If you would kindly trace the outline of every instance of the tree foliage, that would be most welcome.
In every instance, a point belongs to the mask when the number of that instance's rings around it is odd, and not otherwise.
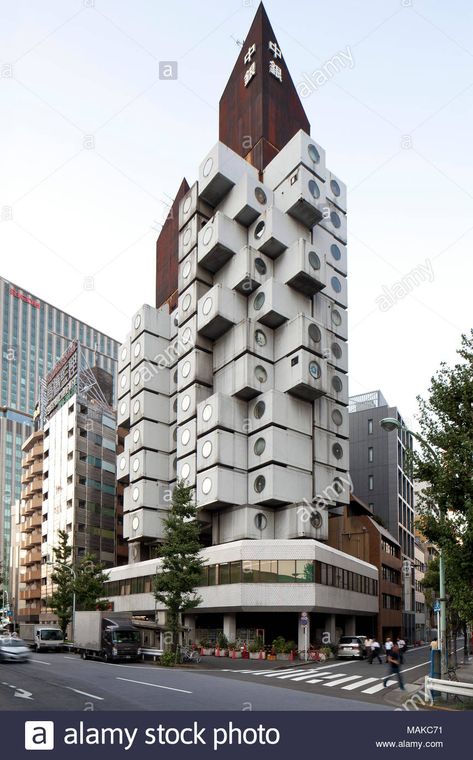
[[[107,576],[103,564],[95,562],[94,556],[90,554],[84,556],[75,568],[72,564],[72,548],[69,542],[69,534],[65,531],[59,531],[58,538],[58,545],[54,550],[54,567],[51,577],[54,587],[52,595],[48,601],[48,605],[58,617],[59,624],[65,638],[68,625],[72,621],[73,611],[73,603],[74,591],[76,596],[76,610],[86,610],[107,609],[109,604],[104,598],[105,594],[105,583]]]
[[[420,413],[419,420],[421,435],[436,452],[436,456],[425,447],[421,447],[413,456],[414,476],[425,485],[420,497],[418,526],[427,538],[442,549],[445,560],[447,599],[451,622],[468,622],[473,620],[473,382],[473,330],[469,336],[462,336],[461,347],[458,352],[460,361],[452,367],[443,362],[437,374],[432,378],[427,399],[418,398]],[[435,578],[435,565],[431,577],[433,582]]]
[[[192,488],[179,481],[174,489],[171,508],[164,522],[164,541],[159,551],[159,556],[162,560],[162,565],[155,579],[154,590],[155,599],[166,606],[168,614],[168,624],[172,635],[173,651],[177,645],[180,615],[187,610],[198,606],[202,601],[195,590],[200,581],[203,562],[200,556],[201,545],[199,538],[199,529],[196,519],[196,508],[192,498]]]

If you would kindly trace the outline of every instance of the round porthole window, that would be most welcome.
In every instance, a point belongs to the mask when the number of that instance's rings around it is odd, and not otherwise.
[[[191,240],[192,232],[189,226],[184,232],[183,237],[183,242],[184,246],[187,246]]]
[[[173,412],[177,412],[177,405],[178,407],[177,397],[173,402]]]
[[[254,482],[254,489],[257,493],[261,493],[264,489],[266,484],[265,476],[260,475],[258,476],[257,476]]]
[[[213,410],[212,406],[210,404],[206,404],[208,405],[205,405],[202,411],[202,419],[206,422],[210,420],[212,416]]]
[[[267,271],[267,267],[266,264],[262,258],[256,256],[255,261],[255,267],[258,273],[262,275],[265,275]]]
[[[191,400],[190,395],[186,394],[183,398],[181,402],[181,408],[185,413],[189,409],[191,404]]]
[[[266,406],[264,401],[258,401],[255,405],[253,412],[255,418],[257,419],[261,419],[265,412]]]
[[[182,308],[184,312],[185,312],[190,308],[192,300],[191,296],[188,292],[185,296],[182,303]]]
[[[340,281],[337,277],[333,276],[331,279],[331,284],[333,289],[337,294],[341,292],[342,288],[341,282]]]
[[[308,184],[308,188],[310,193],[314,199],[318,199],[320,196],[320,190],[317,184],[314,180],[309,180]]]
[[[135,516],[132,521],[132,527],[135,531],[139,528],[140,524],[140,521],[138,517],[136,516]]]
[[[126,346],[122,348],[121,355],[121,360],[124,361],[126,360],[127,356],[127,348]]]
[[[141,345],[139,342],[135,345],[134,350],[134,355],[136,359],[139,355],[141,351]]]
[[[141,434],[139,429],[136,429],[133,434],[133,439],[134,443],[138,443],[140,439]]]
[[[141,314],[137,314],[134,321],[134,328],[137,329],[140,327],[141,323]]]
[[[136,386],[140,383],[141,377],[141,375],[139,371],[135,373],[134,378],[134,385]]]
[[[323,519],[321,514],[317,511],[312,511],[310,517],[310,522],[311,526],[315,529],[319,529],[322,527]]]
[[[209,494],[212,488],[212,482],[211,478],[207,477],[203,479],[202,486],[202,491],[205,495]]]
[[[338,443],[334,443],[332,447],[332,452],[335,458],[338,460],[342,459],[343,455],[343,450],[342,446]]]
[[[343,421],[343,417],[341,412],[337,409],[334,409],[331,414],[332,420],[337,427],[342,425]]]
[[[173,472],[177,472],[177,460],[176,456],[173,460],[172,464]]]
[[[320,161],[320,156],[319,152],[314,144],[309,144],[308,149],[307,147],[309,158],[310,156],[311,161],[315,163],[319,163]]]
[[[176,326],[176,328],[179,324],[179,317],[178,313],[176,313],[173,320],[174,326]]]
[[[321,370],[320,366],[317,362],[313,361],[312,360],[309,364],[309,371],[311,375],[314,379],[319,379],[321,375]]]
[[[191,208],[192,200],[191,196],[188,196],[184,201],[183,206],[183,210],[184,214],[187,214]]]
[[[182,335],[182,342],[185,346],[186,345],[190,342],[192,335],[190,328],[187,327],[184,331]]]
[[[137,487],[135,487],[132,492],[132,498],[134,502],[138,501],[140,494],[140,489]]]
[[[187,279],[189,276],[191,272],[191,263],[192,262],[188,261],[184,264],[182,271],[182,275],[183,279]]]
[[[341,380],[339,376],[334,376],[332,379],[332,386],[336,393],[340,393],[343,389],[343,385]]]
[[[267,341],[266,334],[261,330],[257,329],[255,332],[254,337],[255,335],[255,341],[258,345],[262,347],[266,345]]]
[[[213,298],[209,297],[205,299],[205,300],[202,307],[202,311],[204,315],[208,315],[210,312],[212,308],[212,299]]]
[[[258,381],[258,382],[263,383],[267,381],[267,372],[265,368],[261,365],[257,365],[255,368],[254,372],[255,376]]]
[[[320,258],[319,257],[315,251],[310,251],[308,255],[308,258],[310,266],[315,270],[319,270],[321,266]]]
[[[120,460],[120,462],[119,467],[122,472],[125,469],[126,465],[126,458],[124,457],[123,456]]]
[[[202,447],[202,455],[205,459],[209,458],[212,452],[212,445],[211,441],[205,441]]]
[[[330,186],[333,194],[334,196],[339,197],[341,193],[340,187],[337,181],[333,179],[330,182]]]
[[[178,379],[178,370],[176,369],[173,374],[173,383],[176,384]]]
[[[139,400],[137,400],[134,403],[133,408],[133,412],[136,416],[140,411],[141,406]]]
[[[189,477],[190,473],[190,467],[189,463],[185,462],[182,466],[181,471],[181,478],[185,480]]]
[[[338,245],[334,244],[332,244],[330,249],[332,256],[334,260],[339,261],[341,258],[341,251]]]
[[[331,319],[332,323],[336,326],[340,326],[342,323],[342,317],[339,311],[335,309],[333,309],[331,313]]]
[[[330,219],[333,226],[338,230],[341,226],[341,220],[339,216],[336,212],[332,211],[330,214]]]
[[[191,436],[189,429],[185,429],[182,433],[181,438],[181,442],[183,446],[187,446],[189,444]]]
[[[122,416],[126,414],[127,408],[127,404],[125,401],[121,403],[120,408],[120,413]]]
[[[182,377],[186,379],[189,375],[191,371],[191,363],[187,360],[182,367]]]
[[[264,452],[266,445],[265,439],[263,438],[259,438],[255,441],[254,448],[254,452],[256,456],[261,456]]]
[[[342,356],[342,350],[341,346],[337,343],[335,343],[335,342],[331,344],[331,350],[333,355],[336,359],[340,359]]]
[[[133,467],[133,472],[135,472],[135,473],[139,470],[140,466],[140,460],[137,458],[135,458],[133,462],[132,469]]]
[[[213,226],[208,226],[203,235],[202,241],[204,245],[208,245],[210,242],[212,238],[213,234]]]
[[[121,388],[125,388],[127,384],[127,375],[125,374],[121,376],[120,383]]]
[[[317,343],[321,341],[322,337],[321,331],[317,324],[311,323],[308,328],[308,332],[309,338],[313,341]]]
[[[172,438],[174,442],[177,442],[177,427],[174,427],[172,435]]]
[[[265,229],[265,225],[264,221],[260,221],[256,226],[254,233],[255,238],[259,240],[260,239],[261,239],[264,233]]]
[[[265,295],[263,292],[259,292],[256,296],[253,303],[253,306],[255,310],[260,310],[262,307],[265,301]]]
[[[255,515],[254,519],[255,527],[259,530],[264,530],[267,526],[267,516],[260,512]]]
[[[263,205],[267,203],[267,198],[266,194],[262,188],[260,187],[256,187],[254,192],[255,194],[256,199],[259,203]]]
[[[333,487],[336,492],[336,493],[340,495],[343,491],[343,484],[340,478],[335,478],[333,482]]]
[[[206,161],[203,168],[203,175],[204,177],[208,177],[213,167],[213,161],[212,157],[209,157]]]

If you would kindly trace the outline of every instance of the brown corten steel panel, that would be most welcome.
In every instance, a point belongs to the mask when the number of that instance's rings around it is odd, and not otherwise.
[[[158,308],[168,301],[171,310],[175,304],[178,284],[178,248],[179,226],[179,203],[189,189],[189,185],[184,177],[156,243],[156,306]]]
[[[269,47],[270,42],[275,44],[281,50],[262,3],[258,9],[254,20],[220,101],[219,120],[220,124],[219,139],[238,154],[246,158],[261,171],[300,129],[310,134],[310,125],[284,59],[284,54],[278,58]],[[246,87],[244,81],[245,73],[254,62],[257,71]],[[270,73],[270,61],[281,68],[281,81]],[[254,44],[257,48],[249,61],[245,62],[245,56]]]

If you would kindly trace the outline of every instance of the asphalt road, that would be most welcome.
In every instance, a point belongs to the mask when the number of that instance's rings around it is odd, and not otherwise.
[[[78,656],[58,653],[33,655],[29,663],[0,663],[0,710],[97,711],[119,710],[124,711],[180,711],[195,710],[218,711],[229,710],[240,711],[263,710],[267,711],[372,710],[393,709],[388,705],[380,704],[381,700],[355,698],[352,692],[343,692],[336,686],[324,689],[321,685],[267,677],[273,672],[281,676],[288,668],[271,671],[266,668],[257,675],[258,667],[251,673],[240,673],[235,670],[225,670],[225,659],[219,667],[207,668],[203,658],[201,665],[191,669],[168,669],[145,664],[111,664],[98,661],[82,661]],[[345,663],[331,662],[331,672],[355,674],[358,670],[371,667],[365,663]],[[302,670],[308,675],[307,667],[302,666]],[[324,666],[316,665],[319,670]]]

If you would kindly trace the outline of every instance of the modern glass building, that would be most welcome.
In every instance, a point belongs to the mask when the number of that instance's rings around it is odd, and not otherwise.
[[[21,485],[21,446],[33,430],[33,418],[36,402],[39,398],[41,381],[60,358],[72,340],[78,340],[89,364],[101,367],[116,377],[116,363],[118,342],[22,289],[0,276],[0,331],[2,344],[0,356],[0,559],[7,570],[9,557],[12,503],[20,499]]]

